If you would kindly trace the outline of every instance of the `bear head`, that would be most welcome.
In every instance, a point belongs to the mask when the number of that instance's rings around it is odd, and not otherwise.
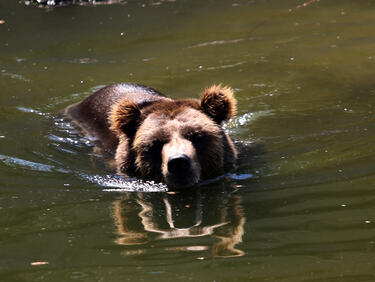
[[[233,167],[236,153],[233,143],[221,127],[222,122],[227,121],[235,115],[236,101],[231,88],[214,85],[204,91],[199,99],[179,99],[175,100],[166,98],[153,102],[149,105],[141,108],[133,102],[125,99],[120,99],[112,108],[109,118],[112,131],[117,135],[119,142],[115,157],[117,166],[119,171],[128,174],[133,170],[139,173],[143,178],[166,182],[168,186],[177,187],[193,186],[201,180],[220,175],[229,168]]]

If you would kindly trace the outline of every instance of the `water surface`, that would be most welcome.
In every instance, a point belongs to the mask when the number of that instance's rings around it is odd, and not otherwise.
[[[375,253],[375,152],[375,82],[375,1],[309,1],[303,7],[303,1],[130,1],[124,4],[101,6],[75,6],[47,9],[24,5],[23,1],[1,0],[0,7],[0,273],[3,281],[261,281],[374,281]],[[238,116],[225,125],[240,151],[238,170],[198,189],[179,193],[169,192],[165,185],[133,179],[120,180],[108,164],[108,158],[96,150],[94,142],[83,136],[68,122],[57,115],[61,110],[107,84],[122,81],[146,84],[174,98],[198,97],[205,87],[217,82],[234,87],[238,103]]]

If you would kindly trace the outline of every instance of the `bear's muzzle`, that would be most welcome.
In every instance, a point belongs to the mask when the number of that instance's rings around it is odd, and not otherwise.
[[[194,147],[190,141],[186,139],[181,137],[177,132],[172,138],[170,142],[164,145],[162,152],[162,173],[165,180],[169,186],[176,187],[185,187],[192,186],[198,183],[200,176],[200,168],[198,164],[197,159],[196,152]]]

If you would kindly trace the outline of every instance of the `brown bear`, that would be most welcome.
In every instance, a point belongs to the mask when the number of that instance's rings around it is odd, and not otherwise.
[[[114,155],[118,173],[139,176],[145,179],[166,182],[169,187],[184,187],[196,185],[200,180],[212,178],[233,169],[237,153],[232,141],[221,126],[222,122],[227,121],[235,115],[236,101],[231,88],[218,85],[214,85],[204,90],[200,99],[171,99],[151,88],[137,84],[125,83],[119,83],[102,88],[79,103],[69,106],[65,111],[67,115],[77,123],[90,135],[96,138],[103,149]]]

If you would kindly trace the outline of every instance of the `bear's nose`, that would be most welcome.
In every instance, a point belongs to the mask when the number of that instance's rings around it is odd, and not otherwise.
[[[168,163],[168,171],[173,174],[182,174],[188,172],[190,169],[191,164],[190,163],[190,159],[187,155],[183,154],[179,155],[176,155],[169,158]]]

